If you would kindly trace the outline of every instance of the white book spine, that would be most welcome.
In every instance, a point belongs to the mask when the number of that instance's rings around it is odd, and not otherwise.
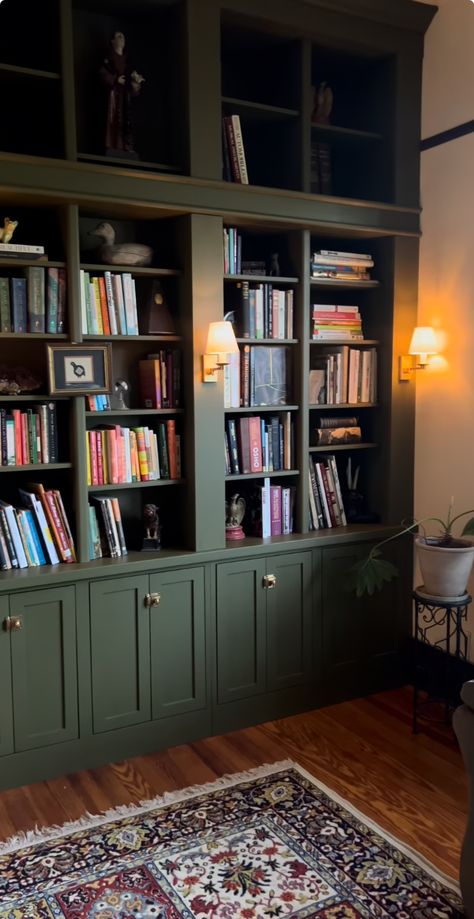
[[[271,536],[271,516],[270,493],[270,478],[264,478],[264,484],[261,488],[262,514],[262,537],[267,538]]]
[[[104,276],[106,291],[107,304],[111,334],[114,335],[118,334],[117,319],[115,309],[115,304],[112,281],[112,276],[110,271],[105,271]]]
[[[14,509],[11,505],[7,505],[4,509],[11,536],[14,546],[17,559],[19,564],[19,568],[24,568],[28,567],[28,563],[24,549]]]
[[[326,526],[332,529],[332,522],[329,507],[328,498],[325,487],[323,475],[321,469],[321,463],[315,461],[314,466],[319,490],[320,498],[323,508]]]
[[[249,182],[242,133],[240,119],[240,115],[232,115],[231,117],[232,129],[234,137],[237,157],[240,176],[242,184],[248,184]]]

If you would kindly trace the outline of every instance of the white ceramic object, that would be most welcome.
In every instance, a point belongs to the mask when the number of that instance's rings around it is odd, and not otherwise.
[[[468,540],[458,539],[455,541],[464,545],[453,548],[449,548],[438,545],[439,539],[428,537],[424,539],[420,537],[415,540],[423,583],[423,592],[431,596],[447,598],[459,597],[465,595],[474,560],[474,546]]]

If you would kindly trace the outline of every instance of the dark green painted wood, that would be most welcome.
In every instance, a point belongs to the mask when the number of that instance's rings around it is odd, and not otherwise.
[[[72,23],[72,0],[60,0],[61,61],[62,79],[63,113],[65,148],[66,159],[76,160],[77,150],[76,123],[75,117],[76,107],[75,101],[73,32]]]
[[[145,598],[149,590],[149,579],[145,575],[90,584],[90,620],[93,727],[94,733],[112,730],[151,720],[150,691],[150,633],[149,610],[145,606]]]
[[[198,710],[207,705],[204,569],[200,568],[150,575],[150,592],[160,594],[160,604],[150,609],[152,718],[156,719]]]
[[[13,752],[13,719],[11,671],[10,634],[5,627],[5,622],[9,615],[9,598],[5,596],[0,598],[0,724],[0,756]]]
[[[312,564],[311,551],[301,553],[293,553],[277,558],[269,559],[267,563],[267,573],[273,573],[276,577],[276,587],[266,590],[267,602],[267,689],[271,691],[301,684],[308,680],[311,669],[311,627],[313,603],[312,590]]]
[[[403,635],[401,628],[401,590],[405,584],[405,578],[401,578],[372,596],[357,597],[347,587],[350,569],[358,559],[365,556],[371,545],[363,544],[357,547],[335,547],[322,550],[323,654],[325,691],[330,693],[335,686],[339,698],[356,694],[366,694],[374,682],[374,674],[379,678],[381,689],[386,681],[390,681],[399,668],[399,657]],[[383,556],[397,563],[399,559],[398,548],[386,546]]]
[[[222,176],[221,129],[220,21],[219,9],[214,0],[202,0],[198,3],[193,0],[186,0],[186,25],[188,58],[187,79],[189,145],[189,171],[191,175],[203,178],[218,179]]]
[[[15,751],[21,751],[72,740],[78,736],[75,588],[71,586],[17,594],[10,599],[11,617],[21,617],[23,629],[11,633],[12,675],[14,719]]]
[[[266,592],[263,585],[266,562],[262,559],[249,559],[245,561],[217,565],[217,697],[219,704],[237,699],[244,699],[264,692],[266,687]]]

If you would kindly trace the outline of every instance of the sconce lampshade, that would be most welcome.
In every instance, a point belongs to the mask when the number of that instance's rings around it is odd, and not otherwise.
[[[438,354],[438,348],[435,334],[432,327],[415,327],[410,343],[409,352],[412,355],[419,355],[420,360],[420,364],[426,364],[428,355]]]
[[[206,354],[225,354],[238,353],[239,349],[235,336],[231,321],[221,321],[219,322],[211,322],[209,326],[206,350]]]

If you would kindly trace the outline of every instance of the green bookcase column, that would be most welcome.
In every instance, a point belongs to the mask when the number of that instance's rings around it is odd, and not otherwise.
[[[222,175],[221,150],[220,50],[220,9],[213,0],[188,0],[186,7],[188,58],[187,82],[189,133],[189,174],[201,178],[220,179]]]

